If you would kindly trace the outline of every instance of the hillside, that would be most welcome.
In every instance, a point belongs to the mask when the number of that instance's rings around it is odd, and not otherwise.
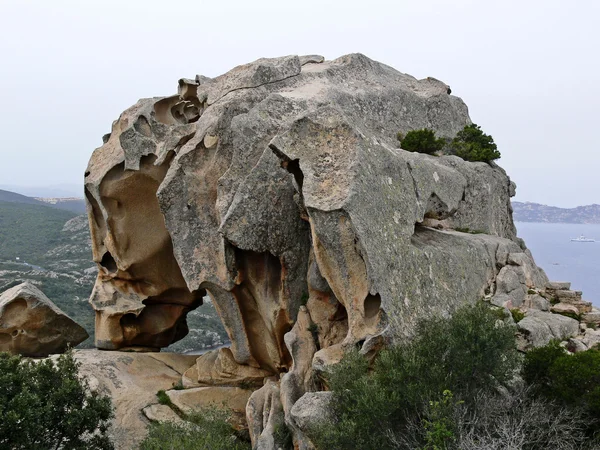
[[[0,201],[6,202],[32,204],[43,205],[42,202],[30,197],[13,192],[4,190],[0,190]]]
[[[90,235],[86,216],[48,206],[33,199],[9,192],[3,196],[16,201],[0,201],[0,293],[24,281],[30,281],[37,285],[52,301],[86,329],[91,337],[79,347],[93,347],[94,325],[94,312],[88,302],[98,270],[92,260]],[[189,351],[221,344],[227,341],[227,336],[212,304],[208,301],[205,305],[188,314],[189,335],[183,340],[172,345],[170,350]]]
[[[578,223],[582,224],[587,223],[591,224],[600,223],[600,205],[596,204],[581,206],[573,208],[562,208],[535,203],[527,202],[512,202],[513,210],[513,219],[517,222],[535,222],[558,223]]]

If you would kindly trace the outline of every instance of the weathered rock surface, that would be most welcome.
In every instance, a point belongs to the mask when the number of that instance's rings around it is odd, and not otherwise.
[[[198,358],[195,365],[187,370],[184,374],[184,378],[183,382],[185,387],[204,386],[216,386],[220,385],[233,386],[238,386],[242,385],[259,387],[263,385],[263,380],[273,374],[269,371],[237,363],[233,357],[231,350],[228,348],[221,348],[204,353]]]
[[[157,402],[156,393],[160,390],[167,390],[178,384],[181,378],[183,367],[188,367],[195,362],[195,356],[155,353],[110,352],[95,350],[75,350],[75,357],[81,363],[80,374],[88,380],[91,388],[111,397],[116,412],[110,431],[111,438],[118,449],[127,450],[137,447],[147,434],[148,416],[141,410]],[[166,417],[153,408],[154,417]]]
[[[204,409],[209,408],[216,408],[228,410],[231,415],[232,424],[239,429],[247,427],[246,418],[246,406],[250,397],[252,394],[252,390],[228,386],[211,386],[209,387],[200,387],[181,390],[168,390],[166,393],[170,399],[175,408],[184,413],[200,412]]]
[[[84,341],[88,336],[87,332],[62,311],[36,287],[28,281],[5,291],[0,296],[0,351],[4,351],[27,356],[47,356],[51,354],[62,353],[69,347],[73,347]]]
[[[308,448],[299,402],[309,402],[315,373],[340,360],[346,349],[360,343],[367,356],[399,335],[411,335],[418,319],[487,297],[493,304],[509,308],[532,304],[547,309],[528,289],[543,289],[548,281],[516,234],[510,202],[516,187],[496,163],[469,163],[455,156],[431,156],[397,149],[396,133],[427,127],[449,140],[470,121],[464,102],[451,94],[447,85],[430,77],[421,81],[355,53],[328,62],[316,55],[257,60],[214,78],[180,79],[177,96],[143,99],[120,115],[104,144],[93,153],[84,180],[95,259],[100,271],[90,300],[96,312],[96,346],[108,349],[131,347],[160,348],[180,339],[187,333],[186,314],[201,305],[204,294],[209,293],[231,340],[231,348],[205,354],[186,370],[182,383],[191,390],[168,392],[181,409],[203,404],[211,398],[242,405],[252,393],[236,387],[269,382],[255,393],[247,412],[255,445],[275,445],[272,428],[285,420],[299,448]],[[563,334],[563,324],[551,325],[546,334]]]
[[[149,420],[153,422],[166,423],[164,422],[178,423],[182,423],[183,421],[169,406],[160,404],[154,404],[144,407],[142,411],[145,417]]]
[[[263,387],[255,391],[251,396],[246,407],[246,417],[253,450],[269,450],[279,448],[286,444],[283,442],[279,442],[278,429],[284,426],[284,416],[283,407],[281,402],[279,384],[269,379]]]
[[[546,345],[553,339],[564,340],[576,336],[579,331],[579,322],[575,319],[558,314],[547,312],[533,310],[529,310],[524,318],[517,323],[518,330],[525,335],[527,340],[531,347],[540,347]]]

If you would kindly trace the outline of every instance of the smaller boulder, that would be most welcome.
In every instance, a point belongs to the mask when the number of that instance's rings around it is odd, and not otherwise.
[[[154,404],[144,407],[142,411],[145,417],[149,420],[153,422],[164,423],[168,422],[175,423],[182,423],[183,421],[169,406],[160,404]]]
[[[552,313],[560,314],[575,318],[580,313],[577,307],[573,305],[561,302],[552,306],[551,309]]]
[[[328,422],[332,423],[333,421],[331,406],[333,396],[333,392],[320,391],[318,392],[310,392],[303,395],[294,405],[291,410],[291,417],[297,427],[310,438],[315,428]]]
[[[6,291],[0,295],[0,351],[32,357],[41,357],[64,352],[69,347],[74,347],[85,340],[89,336],[85,330],[62,311],[36,287],[28,281]]]
[[[534,310],[528,310],[526,317],[517,323],[517,327],[520,333],[526,338],[527,344],[526,348],[532,347],[536,348],[546,345],[553,339],[564,340],[576,336],[579,331],[579,321],[559,314]]]

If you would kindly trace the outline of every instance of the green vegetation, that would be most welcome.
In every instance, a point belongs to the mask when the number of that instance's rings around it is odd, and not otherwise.
[[[41,205],[6,202],[0,201],[0,260],[8,260],[15,261],[16,256],[31,264],[42,265],[47,262],[43,256],[50,250],[65,242],[61,232],[66,221],[76,216],[74,213]]]
[[[318,430],[318,448],[390,448],[390,436],[400,437],[412,430],[411,422],[416,416],[431,421],[433,417],[426,417],[426,406],[431,401],[443,401],[443,391],[451,390],[456,401],[471,407],[482,393],[494,393],[498,383],[507,383],[518,368],[519,358],[514,343],[514,332],[509,326],[497,326],[497,315],[482,303],[476,306],[460,308],[450,319],[435,317],[423,321],[418,325],[416,337],[411,342],[406,342],[381,352],[375,362],[371,374],[368,361],[356,352],[349,352],[340,363],[332,369],[327,381],[334,394],[334,414],[337,419],[335,426],[326,426]],[[425,433],[422,423],[418,431]]]
[[[442,149],[446,143],[443,138],[436,138],[434,131],[426,128],[418,130],[411,130],[404,136],[400,133],[398,133],[397,137],[400,142],[401,148],[408,151],[421,153],[432,154]]]
[[[78,378],[79,365],[74,358],[72,352],[67,352],[57,358],[55,362],[50,359],[34,361],[0,352],[0,440],[0,448],[31,450],[62,449],[68,450],[81,449],[113,449],[106,432],[112,415],[112,406],[109,398],[90,390],[87,382]]]
[[[200,449],[223,450],[251,450],[251,444],[241,437],[228,422],[229,418],[225,411],[214,408],[206,408],[185,417],[187,423],[176,424],[170,422],[150,425],[148,437],[141,443],[140,450],[193,450]]]
[[[588,449],[599,448],[593,434],[598,427],[600,415],[600,351],[590,351],[570,356],[556,343],[531,352],[523,359],[515,349],[514,330],[511,326],[498,324],[497,313],[480,302],[477,306],[460,308],[451,318],[434,317],[424,320],[418,325],[416,336],[410,341],[382,351],[372,364],[356,351],[348,353],[338,365],[333,367],[327,377],[327,382],[333,392],[332,411],[335,423],[322,424],[314,430],[317,449],[372,449],[469,450],[489,448],[517,448],[525,450],[536,450],[542,448],[565,449]],[[521,370],[526,383],[512,383]]]
[[[514,308],[510,310],[512,317],[515,322],[516,323],[520,322],[525,316],[525,315],[522,311],[517,308]]]
[[[536,386],[538,394],[566,406],[579,407],[586,411],[595,427],[600,424],[600,350],[592,349],[571,355],[562,348],[556,340],[544,347],[534,349],[527,353],[524,364],[523,375],[525,381]]]
[[[471,124],[464,127],[453,140],[451,144],[452,149],[455,151],[456,155],[468,161],[480,161],[487,162],[492,161],[501,157],[500,153],[497,149],[497,146],[490,135],[484,134],[480,127],[475,124]]]
[[[171,400],[164,390],[159,390],[156,395],[160,404],[169,406],[173,406]]]

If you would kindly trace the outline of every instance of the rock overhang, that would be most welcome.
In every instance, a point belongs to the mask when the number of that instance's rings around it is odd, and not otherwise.
[[[261,59],[214,78],[179,79],[178,96],[142,100],[119,116],[103,146],[94,152],[86,173],[86,189],[94,255],[100,270],[91,301],[96,310],[97,346],[114,349],[134,345],[162,348],[186,334],[185,314],[200,304],[205,291],[210,294],[232,341],[233,360],[275,373],[289,370],[294,359],[283,338],[293,327],[303,302],[317,329],[319,358],[326,361],[339,348],[398,333],[409,333],[417,318],[435,311],[446,311],[494,292],[496,276],[507,263],[498,256],[505,253],[526,253],[518,246],[509,201],[515,186],[498,165],[466,162],[455,156],[437,157],[406,152],[396,147],[396,133],[425,127],[434,129],[439,136],[451,138],[470,121],[466,105],[438,79],[418,80],[357,53],[328,62],[314,56]],[[443,230],[468,229],[486,233],[478,235]],[[526,255],[529,266],[536,268],[530,257]]]

